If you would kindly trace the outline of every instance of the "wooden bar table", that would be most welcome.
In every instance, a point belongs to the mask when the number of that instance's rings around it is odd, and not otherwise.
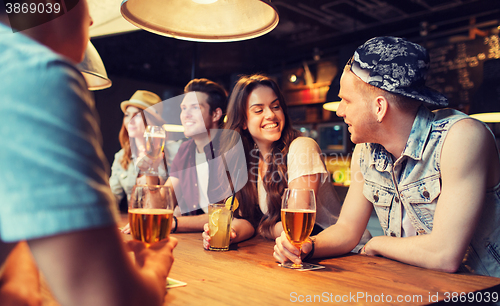
[[[399,305],[403,304],[422,305],[452,299],[462,293],[475,292],[474,301],[481,296],[484,301],[487,296],[498,295],[500,284],[500,278],[466,274],[438,272],[405,264],[384,258],[352,254],[340,257],[312,261],[325,266],[325,270],[299,271],[279,267],[272,255],[274,242],[257,237],[233,246],[226,253],[203,250],[201,234],[197,233],[172,235],[180,241],[174,252],[175,262],[169,277],[188,283],[185,287],[168,289],[165,299],[165,305],[281,305],[321,303],[340,304],[370,304]]]
[[[179,240],[174,253],[175,262],[168,277],[187,283],[188,286],[166,289],[165,305],[228,305],[232,306],[313,304],[364,305],[376,304],[381,305],[421,305],[459,301],[461,292],[463,301],[493,300],[500,290],[500,278],[460,273],[446,273],[420,268],[384,258],[354,254],[334,258],[314,260],[312,262],[324,265],[325,269],[309,271],[300,271],[279,267],[273,256],[274,241],[266,240],[258,236],[230,247],[229,251],[221,252],[203,250],[201,233],[180,233],[171,235]],[[45,289],[44,306],[57,305]],[[127,215],[122,215],[122,224],[127,223]],[[131,235],[123,235],[124,240],[131,240]]]

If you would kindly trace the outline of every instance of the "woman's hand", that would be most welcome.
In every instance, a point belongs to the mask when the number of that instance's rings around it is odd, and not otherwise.
[[[281,233],[283,233],[284,232],[282,222],[280,221],[276,223],[274,227],[274,235],[276,236],[272,238],[275,239],[278,237],[280,237]]]
[[[130,228],[130,224],[129,223],[121,229],[121,233],[126,234],[130,234],[131,232]]]
[[[205,224],[204,225],[204,232],[202,233],[203,241],[203,245],[204,249],[208,250],[210,246],[210,242],[211,238],[209,234],[209,224],[207,223]],[[235,230],[231,227],[230,238],[230,245],[234,238],[236,238],[237,234]]]
[[[147,171],[149,168],[158,169],[162,162],[164,158],[164,152],[161,153],[157,158],[153,159],[152,159],[147,155],[145,151],[139,151],[136,161],[136,167],[143,172]]]
[[[202,233],[203,241],[203,248],[207,250],[209,249],[210,245],[210,240],[211,238],[209,234],[209,226],[207,222],[205,225],[204,223],[204,232]]]
[[[287,261],[291,261],[297,264],[301,264],[301,259],[299,258],[300,250],[294,246],[290,242],[286,236],[285,232],[283,231],[280,237],[276,238],[276,244],[274,250],[273,257],[282,264]],[[307,241],[302,244],[302,251],[303,253],[301,257],[304,258],[306,254],[308,254],[312,249],[312,244],[310,240]]]

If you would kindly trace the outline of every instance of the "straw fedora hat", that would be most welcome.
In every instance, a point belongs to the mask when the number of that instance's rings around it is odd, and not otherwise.
[[[133,106],[145,111],[145,115],[147,119],[152,119],[151,116],[155,119],[160,121],[160,123],[155,123],[158,124],[163,123],[162,115],[163,107],[161,98],[156,94],[152,92],[144,90],[137,90],[132,96],[129,100],[124,101],[120,103],[121,110],[125,113],[127,106]]]

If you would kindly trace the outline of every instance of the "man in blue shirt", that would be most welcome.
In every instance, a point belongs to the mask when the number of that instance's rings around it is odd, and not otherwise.
[[[43,24],[12,33],[7,24],[16,27],[23,18],[29,20],[30,16],[8,16],[4,10],[0,11],[0,67],[0,96],[0,111],[3,116],[0,126],[0,139],[3,147],[0,153],[0,265],[4,263],[11,250],[21,241],[26,240],[37,264],[58,301],[63,305],[161,305],[165,294],[166,279],[173,261],[172,251],[177,242],[174,238],[160,242],[153,248],[146,248],[142,242],[131,241],[129,246],[135,253],[137,265],[132,262],[127,254],[115,222],[112,208],[114,200],[109,187],[107,170],[108,166],[101,148],[101,137],[93,101],[83,77],[74,65],[82,60],[89,39],[88,29],[92,22],[86,0],[66,2],[66,12],[61,16],[55,15]],[[24,283],[17,286],[22,291]]]

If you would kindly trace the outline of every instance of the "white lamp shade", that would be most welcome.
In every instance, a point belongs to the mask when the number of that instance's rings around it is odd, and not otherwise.
[[[336,112],[340,104],[340,101],[335,101],[337,102],[328,102],[324,104],[323,103],[323,108],[326,110],[334,112]]]
[[[89,35],[92,37],[99,37],[119,34],[137,30],[141,30],[123,18],[120,11],[120,8],[122,0],[87,0],[88,3],[90,14],[93,20],[93,24],[89,30]]]
[[[499,123],[500,121],[500,112],[493,112],[489,113],[480,113],[469,115],[472,117],[486,123]]]
[[[192,41],[219,42],[245,40],[263,35],[274,29],[279,21],[279,16],[276,8],[267,0],[220,0],[216,1],[198,0],[123,0],[121,7],[121,12],[124,18],[138,27],[157,34]]]
[[[84,60],[76,66],[82,73],[87,83],[89,90],[99,90],[107,88],[111,86],[112,84],[111,80],[108,78],[103,62],[93,44],[89,41],[87,48],[85,52]]]

